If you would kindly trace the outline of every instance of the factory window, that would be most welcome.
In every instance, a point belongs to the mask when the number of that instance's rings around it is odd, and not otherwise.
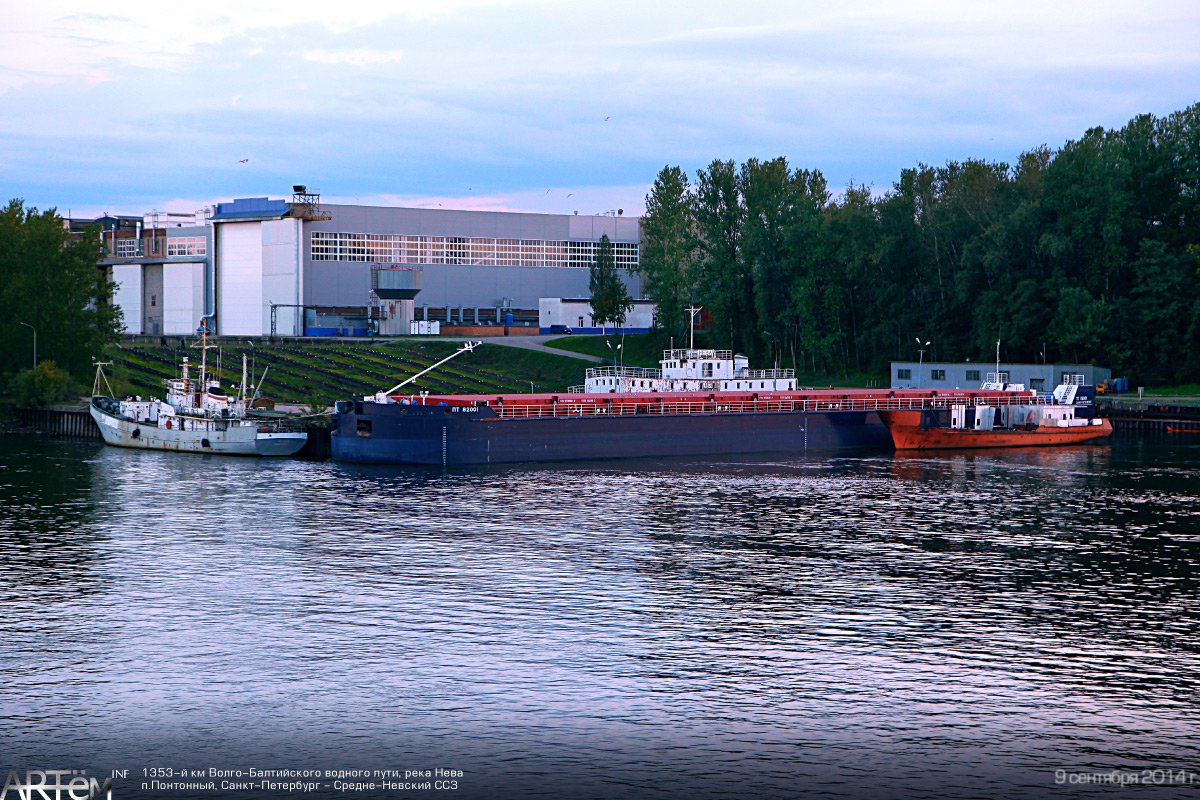
[[[967,370],[965,374],[965,379],[968,381],[976,382],[980,381],[980,370]]]
[[[931,369],[930,373],[930,377],[931,381],[940,381],[945,380],[945,369]]]
[[[156,294],[151,294],[150,299],[150,306],[152,307],[156,307],[156,302],[157,298]]]
[[[206,255],[206,238],[202,236],[197,237],[183,237],[169,238],[167,242],[167,256],[183,256]]]
[[[415,236],[406,235],[341,233],[317,231],[311,234],[311,258],[315,261],[343,261],[373,263],[464,264],[493,266],[574,267],[587,268],[593,265],[600,242]],[[634,270],[639,262],[638,243],[613,242],[614,261],[618,268]],[[204,255],[203,237],[197,237],[196,252],[182,252],[183,245],[174,245],[187,239],[169,240],[168,255]]]
[[[140,255],[140,242],[136,239],[118,239],[116,242],[116,256],[121,257],[135,257]]]
[[[912,372],[911,369],[897,369],[897,380],[910,380],[912,376]]]

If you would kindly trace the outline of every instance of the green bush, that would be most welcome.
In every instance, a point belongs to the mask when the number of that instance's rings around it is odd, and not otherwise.
[[[16,379],[17,402],[24,407],[40,407],[50,405],[70,398],[73,394],[73,385],[70,377],[65,371],[58,369],[55,361],[47,360],[39,363],[36,369],[27,369],[20,372]]]

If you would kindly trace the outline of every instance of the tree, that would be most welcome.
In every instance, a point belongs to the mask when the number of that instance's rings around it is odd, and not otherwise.
[[[627,312],[632,308],[633,302],[624,283],[618,274],[613,253],[613,246],[605,233],[601,239],[596,258],[591,268],[589,284],[593,320],[600,323],[602,327],[608,322],[619,326],[624,324]]]
[[[744,227],[745,211],[740,200],[738,174],[734,162],[715,160],[706,168],[697,172],[697,187],[694,206],[697,232],[702,246],[697,271],[697,291],[700,302],[712,312],[714,330],[728,335],[731,348],[750,353],[754,340],[754,313],[753,288],[741,253],[741,239]]]
[[[688,178],[681,168],[667,166],[660,171],[646,199],[646,213],[641,220],[641,241],[639,267],[646,295],[656,303],[655,325],[680,342],[686,341],[690,325],[689,314],[684,307],[693,301],[693,262],[697,245]]]
[[[53,404],[69,398],[72,394],[72,383],[70,377],[56,366],[53,361],[41,361],[35,369],[26,369],[19,373],[15,382],[19,404],[26,407],[40,407]]]
[[[0,351],[0,374],[10,375],[26,367],[32,359],[32,332],[22,322],[37,329],[37,359],[55,362],[78,380],[87,377],[92,360],[119,337],[121,310],[107,302],[115,286],[105,280],[98,266],[103,250],[94,232],[73,241],[54,209],[39,213],[35,208],[26,209],[22,200],[14,199],[0,211],[0,341],[7,343]]]

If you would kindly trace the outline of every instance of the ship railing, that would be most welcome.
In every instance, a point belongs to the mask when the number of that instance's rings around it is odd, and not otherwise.
[[[642,379],[661,379],[661,370],[652,368],[630,367],[620,367],[611,366],[605,367],[589,368],[585,370],[585,379],[608,377],[624,377]]]
[[[827,398],[752,400],[747,401],[658,399],[645,397],[627,398],[616,395],[611,401],[579,403],[534,404],[508,404],[492,407],[501,419],[592,417],[616,415],[694,415],[740,413],[795,413],[946,409],[959,405],[1044,405],[1041,397],[909,398]]]
[[[795,377],[795,371],[792,369],[771,369],[769,370],[742,370],[735,374],[734,379],[747,379],[751,380],[774,379],[791,379]]]
[[[663,360],[680,360],[703,359],[732,360],[734,353],[730,350],[696,349],[673,349],[664,351],[664,355]]]
[[[586,385],[575,385],[568,387],[568,393],[576,394],[577,393],[584,393],[586,390]]]

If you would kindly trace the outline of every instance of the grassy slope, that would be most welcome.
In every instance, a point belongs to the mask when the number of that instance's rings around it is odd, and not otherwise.
[[[481,346],[472,352],[458,357],[447,366],[459,364],[506,376],[519,391],[529,392],[529,381],[533,382],[538,391],[564,392],[570,385],[583,384],[584,369],[591,365],[579,359],[489,343]],[[425,355],[433,362],[448,355],[458,349],[458,343],[433,340],[395,340],[390,346],[403,347]]]
[[[302,344],[284,341],[277,346],[260,345],[252,350],[237,341],[224,345],[222,379],[228,388],[240,383],[241,352],[253,357],[256,375],[269,367],[263,388],[266,395],[280,402],[303,402],[317,396],[330,401],[385,389],[435,363],[457,349],[457,343],[432,340],[393,340],[358,343]],[[406,387],[403,391],[464,394],[529,392],[531,380],[538,391],[562,392],[570,385],[581,383],[586,364],[577,359],[488,344],[445,364]],[[175,376],[181,353],[172,347],[141,344],[112,348],[107,355],[115,364],[109,372],[116,393],[162,396],[162,378]],[[196,365],[196,351],[187,352]],[[216,361],[215,351],[210,351],[210,360]]]
[[[661,342],[659,337],[654,334],[631,334],[625,335],[610,334],[606,335],[575,335],[547,341],[546,346],[578,353],[588,354],[615,361],[617,357],[615,350],[610,348],[606,342],[614,348],[623,342],[621,360],[626,364],[633,366],[657,368],[663,351],[670,344]]]

